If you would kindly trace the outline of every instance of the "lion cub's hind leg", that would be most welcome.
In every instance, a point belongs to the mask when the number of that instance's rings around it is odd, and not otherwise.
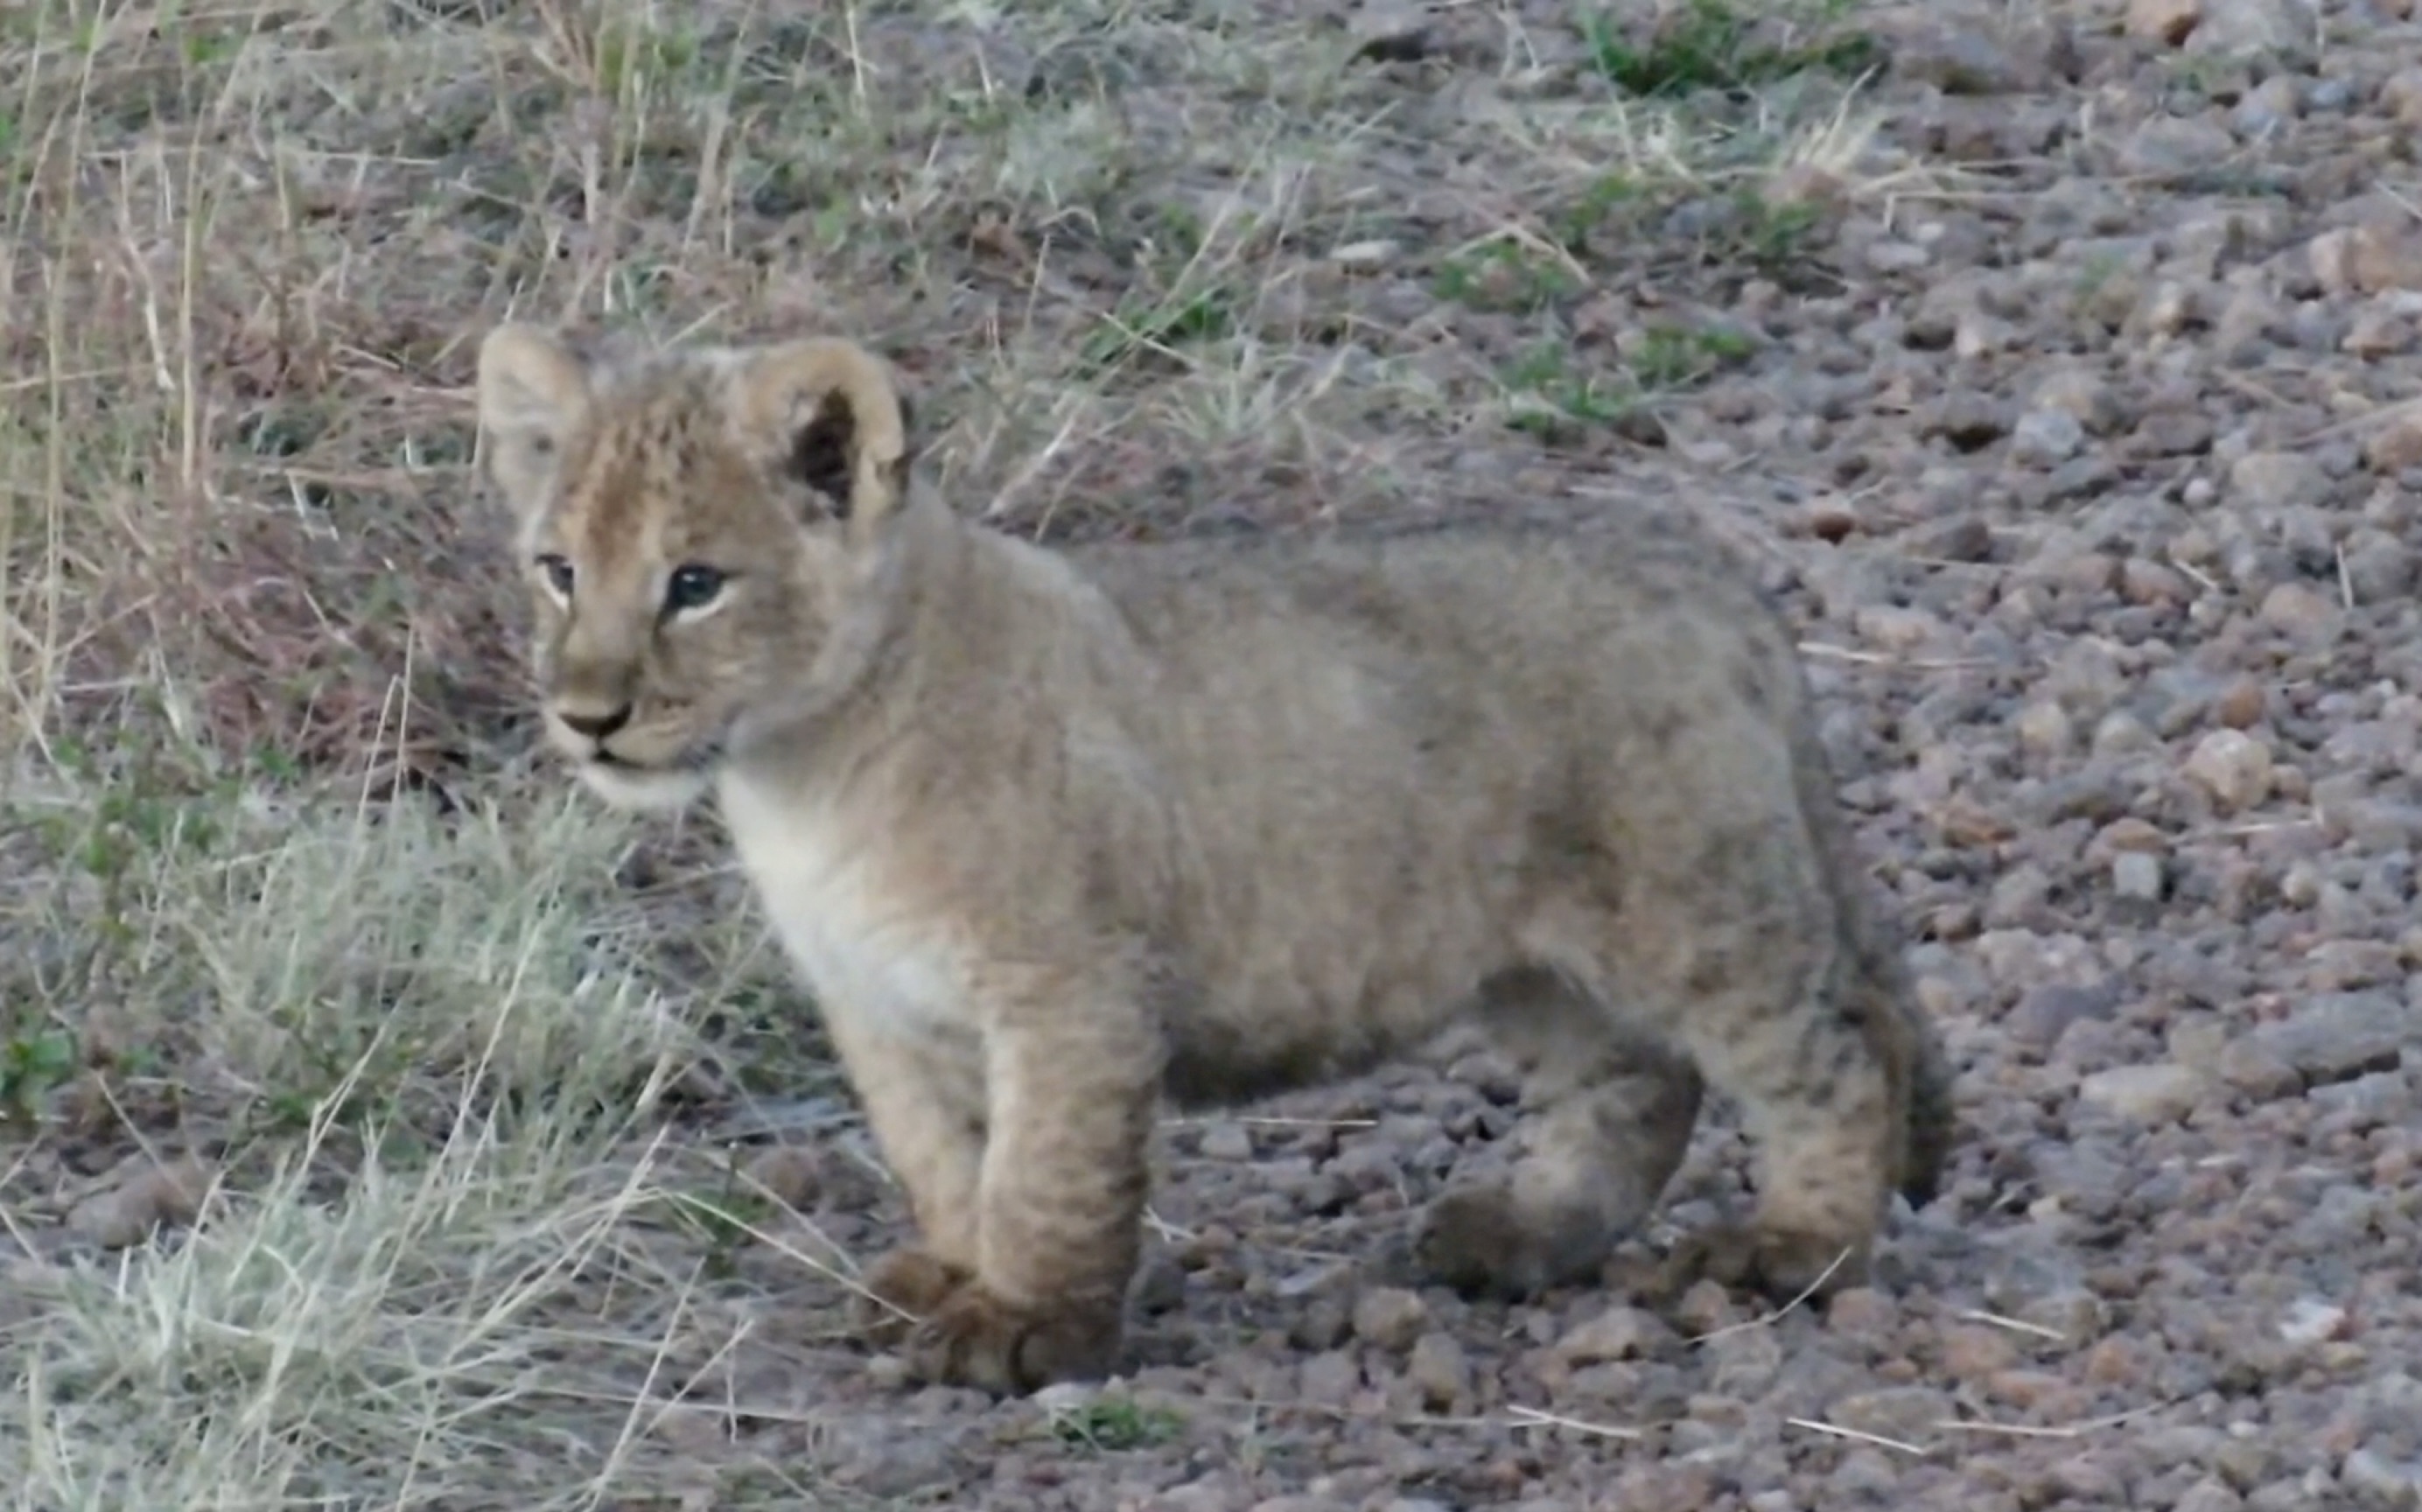
[[[1659,811],[1689,817],[1628,858],[1631,887],[1622,907],[1605,913],[1585,953],[1638,996],[1643,1014],[1689,1054],[1711,1086],[1737,1102],[1752,1145],[1758,1202],[1750,1225],[1686,1243],[1682,1265],[1780,1299],[1862,1283],[1895,1183],[1904,1181],[1911,1107],[1911,1057],[1896,1053],[1891,1036],[1902,1024],[1880,1024],[1860,951],[1847,927],[1846,874],[1799,811],[1785,764],[1746,740],[1675,764],[1682,776]]]
[[[1550,1287],[1592,1282],[1617,1243],[1643,1223],[1686,1155],[1704,1095],[1702,1078],[1686,1056],[1637,1030],[1577,985],[1543,969],[1519,971],[1492,985],[1479,1007],[1479,1018],[1525,1077],[1522,1115],[1511,1138],[1516,1153],[1510,1172],[1501,1178],[1460,1181],[1437,1198],[1418,1221],[1415,1258],[1427,1279],[1461,1291],[1518,1299]]]

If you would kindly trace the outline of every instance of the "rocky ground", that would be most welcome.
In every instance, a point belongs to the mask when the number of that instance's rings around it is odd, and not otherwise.
[[[496,104],[519,56],[335,106],[340,88],[219,95],[317,145],[236,188],[298,204],[279,300],[223,300],[219,433],[304,433],[214,465],[270,503],[223,532],[277,532],[290,495],[338,513],[344,550],[292,571],[356,575],[387,527],[477,564],[457,451],[404,459],[294,398],[383,404],[397,434],[458,435],[465,335],[522,288],[535,305],[652,325],[843,321],[899,353],[938,428],[932,470],[970,510],[1045,535],[1347,528],[1374,520],[1536,508],[1606,529],[1643,501],[1710,519],[1801,622],[1848,803],[1959,1067],[1966,1138],[1941,1200],[1898,1218],[1875,1286],[1771,1317],[1710,1288],[1652,1314],[1629,1284],[1671,1239],[1748,1200],[1729,1126],[1708,1128],[1658,1221],[1595,1287],[1509,1309],[1408,1286],[1392,1263],[1410,1213],[1511,1126],[1513,1087],[1483,1050],[1171,1129],[1128,1377],[1022,1403],[912,1387],[833,1332],[846,1271],[901,1233],[841,1090],[731,1071],[673,1126],[699,1161],[730,1145],[765,1189],[744,1242],[691,1250],[682,1315],[601,1422],[561,1435],[610,1506],[917,1503],[997,1507],[1793,1512],[1843,1509],[2422,1507],[2422,618],[2415,606],[2422,421],[2422,27],[2403,1],[2209,0],[1811,12],[1734,32],[1713,6],[1603,19],[1511,0],[1500,6],[1093,8],[1045,22],[873,15],[770,39],[822,126],[763,102],[713,30],[647,55],[724,90],[730,139],[545,8],[516,35],[584,67],[588,102]],[[412,674],[453,725],[396,761],[467,802],[510,745],[511,615],[401,588],[441,666]],[[317,762],[373,717],[260,674],[313,594],[250,594],[218,581],[260,694],[200,700],[199,722],[311,731]],[[357,610],[345,654],[397,666],[393,627]],[[959,125],[863,104],[887,93],[965,105]],[[38,1135],[13,1179],[36,1227],[48,1151]],[[499,1500],[473,1476],[443,1505],[559,1504]],[[485,37],[473,18],[431,8],[436,35]],[[96,149],[87,193],[134,170]],[[382,292],[344,270],[387,258]],[[476,564],[448,586],[502,594]]]

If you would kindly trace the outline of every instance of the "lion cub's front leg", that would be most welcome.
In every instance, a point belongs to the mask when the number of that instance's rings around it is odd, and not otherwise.
[[[942,1048],[839,1012],[826,1012],[827,1027],[886,1163],[908,1197],[918,1240],[881,1256],[867,1269],[856,1327],[864,1338],[880,1348],[897,1345],[914,1325],[972,1277],[978,1260],[978,1195],[984,1142],[983,1083],[980,1072]]]
[[[906,1350],[911,1369],[928,1380],[1022,1394],[1057,1381],[1098,1378],[1113,1372],[1123,1341],[1124,1297],[1138,1260],[1149,1177],[1148,1144],[1158,1095],[1161,1042],[1135,997],[1118,987],[1020,970],[996,980],[984,1054],[988,1121],[979,1198],[978,1255],[973,1279],[949,1293],[910,1334]]]

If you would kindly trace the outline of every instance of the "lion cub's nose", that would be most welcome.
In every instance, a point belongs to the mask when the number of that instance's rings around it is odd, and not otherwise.
[[[564,712],[558,713],[558,717],[563,725],[577,733],[590,739],[602,742],[627,725],[632,716],[632,705],[627,702],[603,715]]]

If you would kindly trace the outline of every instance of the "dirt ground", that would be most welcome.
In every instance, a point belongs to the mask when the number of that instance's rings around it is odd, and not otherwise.
[[[969,1506],[1209,1511],[2422,1508],[2422,646],[2415,495],[2422,475],[2422,33],[2407,0],[1778,7],[1083,0],[1031,6],[36,2],[0,17],[7,759],[0,836],[0,1447],[21,1508]],[[1800,623],[1848,801],[1958,1064],[1965,1138],[1942,1198],[1896,1219],[1875,1286],[1770,1316],[1712,1289],[1651,1313],[1630,1288],[1668,1244],[1749,1199],[1730,1123],[1709,1125],[1659,1217],[1594,1286],[1511,1309],[1411,1286],[1400,1269],[1409,1215],[1512,1126],[1510,1079],[1472,1045],[1368,1080],[1170,1126],[1127,1376],[1021,1402],[909,1386],[840,1331],[853,1268],[901,1236],[902,1210],[705,818],[641,825],[571,795],[527,738],[518,592],[469,468],[469,352],[509,310],[603,339],[842,328],[895,354],[932,437],[927,471],[966,511],[1046,538],[1335,528],[1541,511],[1593,531],[1663,507],[1713,521]]]

